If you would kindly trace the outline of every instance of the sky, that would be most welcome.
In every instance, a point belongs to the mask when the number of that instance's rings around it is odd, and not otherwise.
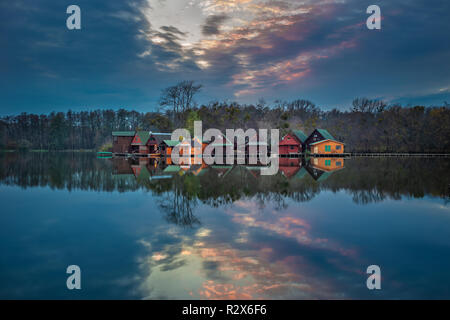
[[[17,0],[0,2],[0,115],[17,114],[22,112],[45,113],[55,111],[126,108],[145,112],[157,110],[161,90],[182,80],[193,80],[203,85],[202,92],[196,99],[198,103],[222,100],[256,103],[261,97],[270,104],[277,100],[309,99],[324,109],[348,109],[354,97],[365,97],[410,105],[442,105],[450,100],[450,2],[430,0],[392,0],[388,1],[364,0],[140,0],[109,1],[103,0]],[[69,30],[66,26],[67,6],[77,4],[81,10],[81,30]],[[381,8],[381,30],[370,30],[366,27],[367,7],[374,4]]]

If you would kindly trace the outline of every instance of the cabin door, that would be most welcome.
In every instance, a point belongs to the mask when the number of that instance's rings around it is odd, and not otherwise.
[[[312,153],[317,154],[318,152],[318,147],[314,147],[314,152]]]

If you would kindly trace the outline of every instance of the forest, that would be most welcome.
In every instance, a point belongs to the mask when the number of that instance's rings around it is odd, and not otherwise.
[[[308,135],[316,128],[326,128],[336,139],[345,143],[346,152],[420,152],[443,153],[450,151],[450,105],[445,102],[442,106],[404,106],[396,104],[388,104],[380,100],[361,98],[354,99],[351,105],[341,109],[330,109],[318,106],[311,101],[300,99],[289,101],[278,100],[269,104],[261,98],[256,104],[245,104],[227,101],[214,101],[204,104],[195,103],[195,97],[203,87],[191,81],[183,81],[175,85],[163,90],[155,111],[145,112],[123,109],[101,109],[81,111],[53,112],[49,114],[34,114],[26,113],[0,117],[0,150],[98,150],[111,144],[111,131],[146,130],[157,132],[170,132],[174,129],[182,127],[192,129],[194,121],[203,120],[203,129],[216,128],[223,130],[230,128],[265,128],[270,129],[277,128],[281,130],[281,136],[290,130],[301,129]]]

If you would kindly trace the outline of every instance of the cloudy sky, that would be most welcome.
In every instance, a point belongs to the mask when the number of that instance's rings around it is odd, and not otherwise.
[[[353,98],[363,96],[408,104],[441,104],[450,100],[450,2],[429,0],[305,0],[131,0],[117,1],[95,0],[56,1],[52,0],[18,0],[0,3],[0,114],[14,114],[22,112],[42,112],[124,107],[145,111],[155,109],[162,89],[181,80],[195,80],[205,86],[198,102],[227,99],[247,103],[263,98],[270,103],[277,99],[307,98],[326,108],[347,108]],[[66,25],[66,7],[76,3],[81,9],[82,30],[67,30]],[[382,30],[368,30],[365,23],[368,16],[365,9],[372,4],[380,5],[382,15]]]

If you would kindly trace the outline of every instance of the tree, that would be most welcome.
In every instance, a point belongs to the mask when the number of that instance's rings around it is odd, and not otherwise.
[[[185,112],[190,110],[193,106],[194,102],[194,97],[201,89],[203,85],[197,84],[193,81],[182,81],[175,85],[167,88],[163,90],[160,98],[159,102],[161,106],[166,106],[172,109],[173,122],[176,126],[180,125],[184,118]]]

